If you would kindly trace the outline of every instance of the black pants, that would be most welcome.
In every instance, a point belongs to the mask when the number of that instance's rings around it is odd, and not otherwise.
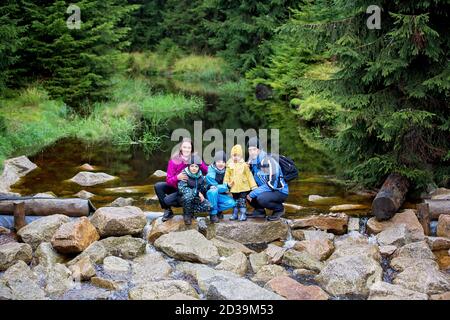
[[[271,191],[269,192],[264,192],[255,198],[254,197],[250,203],[250,204],[253,208],[258,209],[264,209],[266,208],[275,212],[278,212],[283,211],[284,207],[283,206],[283,202],[287,199],[287,195],[284,194],[278,191]]]
[[[251,191],[246,191],[248,192],[244,192],[232,193],[233,198],[236,202],[236,207],[239,208],[245,208],[246,206],[246,197],[249,193]]]
[[[178,193],[178,189],[175,188],[169,185],[165,182],[157,182],[154,186],[155,192],[157,196],[160,203],[161,208],[164,209],[171,209],[172,205],[174,207],[182,207],[181,198]]]

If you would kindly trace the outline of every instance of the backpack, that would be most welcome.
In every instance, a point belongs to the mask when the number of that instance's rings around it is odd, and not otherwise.
[[[290,158],[282,155],[275,155],[277,156],[272,156],[276,159],[278,159],[279,164],[285,181],[288,182],[293,180],[297,178],[299,174],[298,169],[295,165],[294,161]]]

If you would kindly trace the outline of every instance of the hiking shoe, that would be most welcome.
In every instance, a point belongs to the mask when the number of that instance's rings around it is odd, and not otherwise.
[[[183,217],[185,225],[191,225],[192,223],[192,216],[190,215],[183,215]]]
[[[276,221],[280,219],[283,215],[284,214],[284,210],[276,212],[271,213],[273,214],[272,215],[267,217],[267,221]]]
[[[210,222],[213,223],[218,223],[219,221],[219,219],[217,215],[210,215]]]
[[[165,212],[164,213],[162,219],[163,222],[170,220],[174,215],[172,210],[171,209],[167,209],[163,211]]]

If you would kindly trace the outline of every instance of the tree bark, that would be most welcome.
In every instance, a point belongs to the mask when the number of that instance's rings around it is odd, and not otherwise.
[[[17,233],[22,227],[24,227],[26,225],[25,216],[25,206],[24,202],[20,201],[21,202],[17,201],[19,202],[14,202],[14,228]]]
[[[430,214],[429,205],[426,203],[419,203],[417,206],[417,217],[423,228],[425,236],[426,235],[430,235]]]
[[[19,201],[23,203],[24,205],[26,215],[35,216],[45,216],[55,214],[62,214],[73,217],[87,216],[96,209],[92,205],[89,200],[81,199],[55,199],[47,198],[35,199],[31,198],[27,199],[19,199],[3,200],[0,201],[0,214],[13,215],[15,211],[15,207],[14,203]]]
[[[405,199],[409,187],[409,183],[408,179],[396,173],[391,173],[387,178],[372,203],[372,212],[375,217],[379,220],[386,220],[391,218],[396,213],[403,203]]]
[[[441,214],[450,214],[450,200],[440,199],[428,199],[424,201],[429,205],[429,209],[432,221],[433,220],[437,220]]]

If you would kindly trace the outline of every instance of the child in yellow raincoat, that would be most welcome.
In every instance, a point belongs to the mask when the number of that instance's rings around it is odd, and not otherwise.
[[[224,183],[228,184],[231,193],[236,201],[236,206],[234,207],[232,216],[229,220],[238,220],[238,213],[240,213],[239,221],[243,221],[247,220],[246,209],[246,197],[249,192],[258,187],[248,165],[244,162],[242,147],[239,145],[235,145],[231,150],[231,158],[228,160],[224,179]]]

